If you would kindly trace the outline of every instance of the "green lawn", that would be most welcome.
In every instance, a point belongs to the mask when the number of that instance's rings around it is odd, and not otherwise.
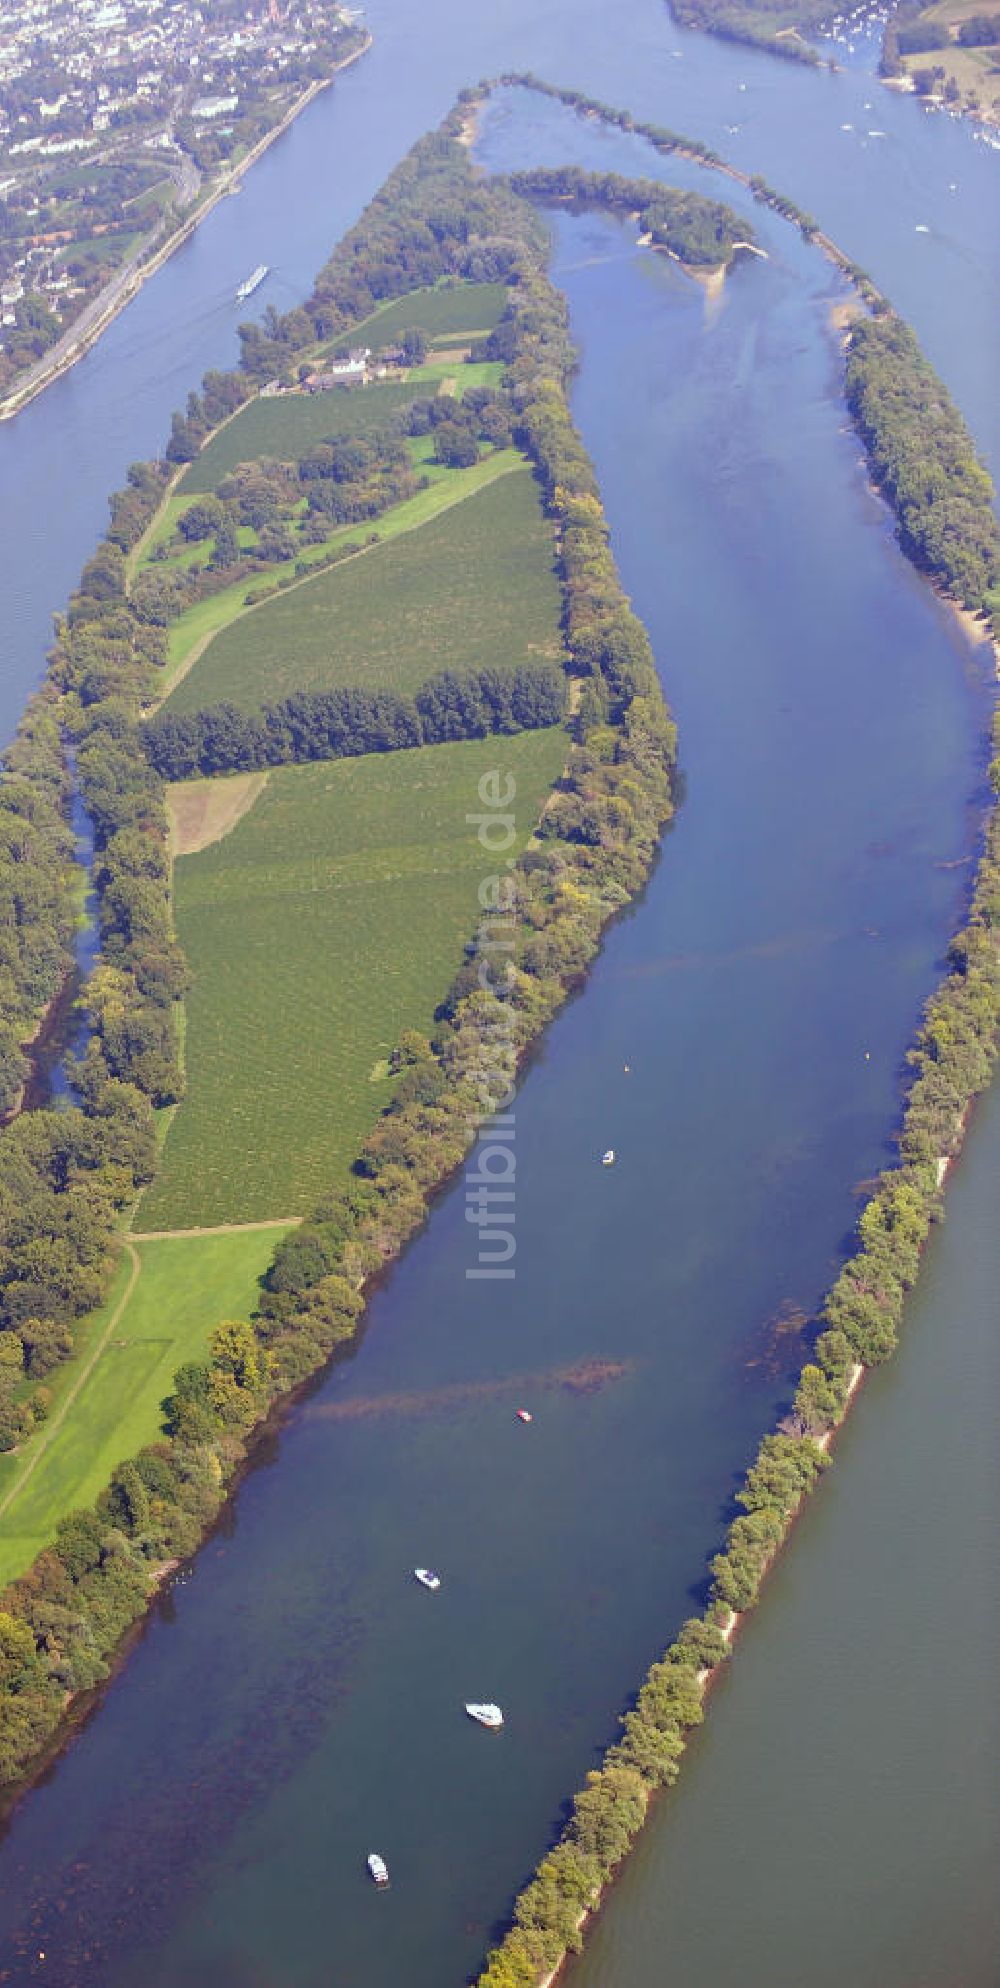
[[[132,1296],[60,1426],[55,1426],[61,1408],[108,1325],[128,1283],[131,1263],[124,1257],[107,1306],[79,1327],[77,1355],[54,1375],[51,1420],[15,1455],[0,1457],[0,1502],[24,1479],[0,1519],[0,1585],[22,1571],[49,1540],[60,1517],[92,1501],[106,1485],[116,1464],[133,1455],[161,1432],[161,1404],[179,1364],[203,1351],[210,1331],[223,1317],[247,1317],[256,1301],[257,1286],[283,1231],[269,1229],[214,1236],[170,1239],[136,1244],[143,1266]],[[24,1474],[38,1451],[40,1459],[26,1479]]]
[[[477,788],[483,773],[497,768],[515,778],[516,852],[530,835],[565,758],[566,736],[558,726],[548,731],[278,770],[229,836],[175,866],[175,905],[180,940],[194,975],[187,1006],[187,1091],[167,1134],[160,1173],[141,1203],[136,1226],[153,1229],[307,1213],[327,1186],[343,1178],[390,1095],[384,1063],[405,1026],[427,1030],[476,926],[479,883],[494,868],[465,817],[478,809]]]
[[[507,304],[508,291],[504,283],[481,283],[461,282],[412,291],[382,306],[368,318],[322,348],[324,352],[340,351],[356,345],[370,345],[374,351],[394,342],[409,327],[421,327],[432,341],[445,342],[453,336],[488,332],[500,321]]]
[[[400,535],[359,558],[327,571],[258,608],[217,634],[166,701],[170,711],[190,711],[226,699],[250,711],[291,691],[357,685],[413,689],[445,664],[459,669],[514,665],[537,656],[559,656],[560,589],[554,569],[552,534],[530,471],[518,468],[414,530]],[[225,596],[217,596],[191,611],[208,629]],[[448,485],[439,482],[411,502],[439,502]],[[188,623],[188,654],[193,639]]]
[[[359,436],[383,430],[418,397],[429,390],[416,375],[404,383],[389,382],[312,394],[299,393],[255,398],[217,431],[186,470],[177,489],[184,498],[214,490],[237,464],[268,456],[297,461],[312,445],[337,435]]]

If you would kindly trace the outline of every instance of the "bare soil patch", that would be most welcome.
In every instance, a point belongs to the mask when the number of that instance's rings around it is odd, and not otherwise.
[[[176,783],[168,791],[174,855],[180,856],[197,853],[226,836],[256,801],[268,779],[268,772],[254,772],[222,778],[202,778]]]

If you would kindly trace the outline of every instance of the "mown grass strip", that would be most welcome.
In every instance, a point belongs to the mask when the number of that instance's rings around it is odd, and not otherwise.
[[[60,1518],[92,1501],[106,1484],[113,1468],[160,1434],[161,1404],[179,1364],[203,1354],[212,1328],[227,1316],[245,1317],[254,1307],[259,1282],[278,1240],[274,1226],[204,1236],[130,1242],[105,1306],[80,1328],[78,1354],[53,1377],[59,1387],[49,1419],[16,1454],[0,1459],[0,1583],[17,1576],[52,1537]]]

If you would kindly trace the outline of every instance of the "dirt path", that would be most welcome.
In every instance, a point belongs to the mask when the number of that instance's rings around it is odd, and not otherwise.
[[[11,1504],[23,1490],[57,1434],[113,1334],[133,1294],[141,1269],[141,1260],[131,1240],[126,1239],[123,1246],[132,1266],[125,1290],[112,1312],[106,1326],[56,1413],[43,1427],[41,1440],[22,1473],[0,1503],[0,1520],[4,1517]]]
[[[131,1242],[138,1243],[151,1241],[198,1237],[281,1228],[299,1225],[303,1219],[300,1215],[239,1223],[230,1223],[213,1226],[184,1228],[147,1232],[132,1232]]]

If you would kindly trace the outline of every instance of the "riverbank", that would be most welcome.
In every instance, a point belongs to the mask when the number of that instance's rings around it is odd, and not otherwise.
[[[156,250],[140,249],[134,263],[119,271],[109,285],[104,302],[99,295],[94,301],[95,316],[83,332],[72,325],[20,386],[14,386],[0,403],[0,422],[11,420],[50,386],[69,371],[86,355],[152,276],[186,242],[222,199],[239,190],[240,182],[275,141],[284,134],[321,92],[330,87],[338,75],[358,61],[373,45],[373,35],[366,28],[362,44],[336,64],[330,76],[315,80],[238,164],[226,170],[199,199],[197,206]]]
[[[765,1439],[737,1497],[746,1514],[730,1525],[726,1548],[713,1562],[712,1600],[701,1622],[689,1624],[649,1674],[615,1744],[575,1798],[572,1818],[516,1903],[513,1928],[487,1961],[478,1988],[507,1988],[515,1982],[550,1987],[588,1920],[596,1913],[646,1817],[653,1792],[674,1782],[690,1730],[700,1723],[709,1680],[724,1651],[698,1671],[698,1704],[677,1691],[664,1697],[665,1679],[675,1686],[700,1630],[729,1646],[745,1611],[757,1604],[764,1580],[827,1460],[834,1433],[845,1421],[868,1366],[882,1363],[895,1349],[906,1294],[914,1284],[948,1171],[966,1136],[972,1099],[988,1086],[994,1067],[1000,1011],[1000,954],[990,907],[1000,867],[996,807],[988,819],[968,924],[953,945],[949,973],[930,1002],[910,1060],[918,1073],[905,1099],[898,1166],[883,1174],[858,1223],[859,1245],[827,1297],[814,1356],[804,1365],[792,1413]],[[856,390],[858,361],[847,381],[848,403],[873,457],[898,416],[895,401],[861,410]],[[873,287],[812,224],[801,231],[844,270],[872,308]],[[938,382],[936,407],[943,432],[951,427],[959,439],[958,476],[971,441]],[[918,355],[911,369],[914,406],[928,389],[931,370]],[[904,547],[920,567],[918,529],[907,517]],[[978,642],[984,639],[982,624],[959,605]],[[941,1032],[953,1027],[959,1032],[952,1046]],[[907,353],[917,343],[900,327]]]
[[[617,1871],[602,1888],[600,1894],[579,1913],[575,1923],[573,1944],[538,1981],[537,1988],[552,1988],[575,1952],[579,1951],[580,1937],[604,1909],[618,1877]],[[734,1648],[739,1630],[745,1618],[740,1612],[730,1608],[721,1615],[718,1625],[720,1641],[729,1654]],[[865,1367],[857,1362],[851,1371],[844,1403],[844,1413],[837,1427],[842,1428],[865,1374]],[[697,1672],[697,1685],[704,1705],[713,1686],[722,1674],[721,1662],[711,1666],[703,1666]],[[651,1788],[646,1791],[643,1809],[643,1826],[648,1820],[659,1791]],[[836,1431],[830,1428],[817,1442],[817,1448],[825,1453],[829,1451]],[[765,1565],[769,1570],[777,1556],[774,1552]]]
[[[953,1119],[946,1151],[927,1163],[912,1158],[913,1120],[926,1117],[919,1088],[937,1059],[927,1048],[960,975],[952,972],[930,1002],[912,1059],[920,1073],[910,1091],[903,1117],[901,1166],[885,1174],[857,1224],[862,1244],[833,1287],[822,1314],[828,1328],[814,1350],[823,1364],[805,1363],[793,1411],[763,1443],[736,1499],[747,1514],[731,1523],[728,1550],[713,1561],[712,1597],[704,1617],[692,1619],[647,1675],[633,1710],[622,1717],[624,1732],[575,1798],[571,1820],[516,1903],[514,1925],[479,1975],[476,1988],[551,1988],[606,1900],[658,1793],[674,1785],[690,1734],[701,1723],[707,1696],[749,1610],[757,1606],[768,1574],[789,1543],[807,1497],[814,1490],[871,1365],[883,1363],[896,1345],[877,1334],[865,1358],[845,1359],[848,1347],[857,1355],[871,1327],[860,1327],[853,1344],[842,1330],[848,1313],[833,1309],[838,1291],[867,1251],[874,1254],[875,1215],[914,1190],[923,1170],[923,1213],[911,1203],[909,1236],[878,1259],[876,1275],[899,1277],[899,1289],[890,1309],[901,1315],[905,1297],[914,1286],[933,1220],[941,1219],[943,1187],[968,1133],[974,1099],[988,1088],[995,1064],[1000,1013],[1000,937],[989,938],[991,1006],[987,1020],[980,1019],[982,1062],[959,1113]],[[974,932],[1000,877],[1000,829],[993,804],[968,927],[955,944]],[[716,1637],[716,1650],[696,1671],[696,1702],[677,1689],[664,1698],[664,1679],[674,1684],[693,1659],[700,1634]]]
[[[912,333],[871,278],[812,217],[758,175],[746,174],[692,140],[663,127],[635,120],[629,112],[548,83],[528,72],[483,81],[476,94],[482,104],[499,88],[518,87],[562,103],[576,115],[645,140],[659,155],[684,157],[739,182],[759,201],[798,229],[850,285],[854,296],[831,303],[828,316],[846,354],[846,403],[866,449],[875,492],[886,499],[896,518],[901,546],[974,643],[989,642],[1000,673],[1000,641],[990,604],[1000,583],[997,524],[992,508],[992,491],[960,413],[922,355]],[[925,417],[922,442],[907,434],[904,445],[912,488],[902,495],[902,479],[893,476],[888,464],[901,439],[882,372],[882,348],[905,376],[908,395]],[[961,501],[961,518],[951,535],[956,545],[939,536],[929,492],[914,498],[911,489],[921,490],[922,457],[929,451],[952,481],[954,498]],[[700,271],[647,232],[639,238],[642,246],[661,247],[692,276],[702,275],[711,298],[722,288],[718,270]],[[557,190],[559,174],[515,175],[529,191],[533,180],[549,200],[570,199]],[[751,240],[730,244],[729,263],[738,252],[764,254]],[[463,125],[472,107],[462,104]],[[961,462],[950,454],[957,444]]]
[[[439,1177],[432,1167],[427,1173],[429,1154],[421,1150],[419,1162],[413,1161],[415,1169],[418,1165],[422,1192],[401,1210],[394,1207],[390,1224],[384,1208],[380,1209],[377,1226],[380,1234],[379,1249],[380,1261],[393,1256],[423,1219],[426,1191],[433,1191],[439,1178],[446,1177],[455,1160],[449,1158],[448,1169]],[[566,466],[562,459],[565,450],[572,457],[573,451],[565,439],[559,439],[554,445],[546,430],[537,431],[529,421],[529,434],[537,434],[536,446],[543,450],[553,494],[560,489],[565,494],[561,502],[566,510],[566,520],[573,525],[575,555],[581,552],[577,540],[586,537],[586,520],[592,516],[584,500],[592,501],[593,493],[586,481],[578,497],[567,504],[565,493],[573,490],[573,483],[564,473]],[[586,924],[586,935],[578,934],[576,940],[578,947],[583,939],[583,956],[591,956],[598,942],[602,925],[612,913],[608,901],[598,892],[589,909]],[[515,1044],[516,1055],[520,1055],[541,1024],[565,996],[566,986],[560,976],[558,990],[554,976],[547,1013],[536,1014],[531,1028]],[[644,872],[633,868],[630,874],[625,867],[625,856],[623,847],[610,868],[617,894],[622,890],[621,876],[628,875],[633,890]],[[574,841],[575,823],[571,808],[565,821],[569,834],[568,847],[580,847]],[[583,855],[575,860],[583,862],[584,875],[596,859]],[[593,768],[585,774],[588,786],[593,778]],[[571,776],[576,778],[576,765],[571,759]],[[569,979],[576,978],[578,967],[574,965]],[[365,1232],[365,1220],[359,1220],[359,1231]],[[620,905],[622,897],[618,894],[612,901]],[[580,762],[581,770],[586,764],[586,758]],[[545,307],[551,311],[551,300]]]
[[[540,231],[528,206],[497,190],[478,202],[481,231],[503,229],[518,242],[518,282],[511,291],[514,352],[520,357],[518,427],[557,525],[570,673],[587,675],[596,709],[574,721],[579,740],[595,727],[614,740],[614,755],[596,767],[580,742],[571,747],[558,810],[547,812],[543,845],[517,862],[517,910],[504,891],[487,907],[476,942],[486,960],[471,995],[458,975],[434,1045],[404,1030],[394,1098],[357,1160],[355,1185],[332,1199],[280,1249],[254,1325],[220,1325],[210,1339],[207,1362],[181,1367],[168,1410],[167,1439],[118,1469],[92,1516],[64,1522],[103,1535],[104,1515],[115,1508],[129,1543],[125,1562],[115,1564],[115,1606],[106,1607],[106,1569],[99,1545],[66,1562],[54,1548],[41,1578],[72,1583],[75,1611],[60,1652],[60,1691],[52,1692],[50,1658],[36,1649],[28,1728],[8,1698],[0,1706],[4,1779],[15,1781],[66,1714],[65,1688],[86,1643],[84,1688],[93,1680],[94,1642],[103,1660],[112,1658],[123,1631],[148,1605],[151,1566],[190,1552],[222,1506],[260,1420],[355,1334],[364,1299],[426,1219],[429,1200],[452,1175],[545,1024],[578,985],[607,924],[643,885],[670,813],[674,737],[645,636],[618,583],[592,470],[572,427],[564,392],[573,364],[561,308],[544,272]],[[136,728],[108,789],[101,701],[90,707],[78,757],[90,803],[100,809],[104,846],[111,846],[137,788],[156,787],[156,809],[144,808],[156,844],[149,849],[158,922],[172,934],[166,856],[170,833],[161,796]],[[176,974],[155,1022],[171,1061],[121,1060],[117,985],[113,1012],[91,998],[92,1054],[115,1057],[112,1069],[167,1105],[179,1095]],[[63,628],[56,668],[70,696],[90,662],[103,614],[118,627],[121,608],[93,598],[96,615]],[[416,149],[433,211],[444,171],[455,178],[455,196],[468,192],[468,154],[436,137]],[[150,679],[138,626],[131,656],[108,629],[119,666],[112,700],[139,714]],[[488,959],[501,927],[514,929],[520,965],[514,986],[494,988]],[[33,1617],[36,1568],[6,1590],[5,1603],[26,1627]],[[463,267],[470,253],[464,202],[456,197],[455,255]],[[601,575],[601,604],[597,621],[582,592],[583,573]],[[542,373],[531,337],[539,315],[551,326]],[[129,1009],[154,1021],[142,989],[124,982]],[[98,884],[107,944],[110,906],[106,860]],[[575,832],[584,808],[600,837],[585,843]],[[209,1393],[196,1402],[187,1390],[199,1372],[208,1376]],[[406,228],[414,227],[412,161],[408,159]],[[116,875],[114,918],[127,917],[117,893],[136,889]],[[155,1483],[157,1516],[151,1532],[148,1491]],[[148,509],[158,506],[159,485],[152,479]],[[584,642],[598,642],[596,667]],[[153,902],[140,882],[147,919]],[[553,393],[553,362],[562,386]]]

